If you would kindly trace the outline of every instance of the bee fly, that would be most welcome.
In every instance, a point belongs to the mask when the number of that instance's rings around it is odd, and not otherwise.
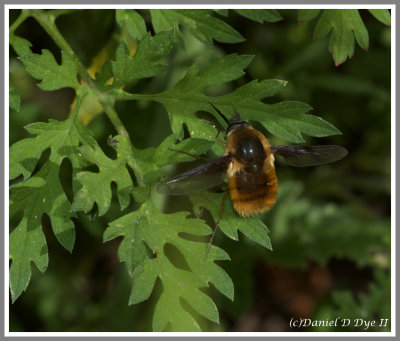
[[[233,118],[228,120],[211,102],[210,104],[228,125],[225,132],[227,139],[224,155],[220,157],[174,177],[160,184],[158,188],[159,192],[171,195],[182,195],[212,187],[223,182],[226,174],[228,178],[228,185],[225,190],[224,197],[229,186],[234,209],[240,216],[247,217],[268,211],[275,204],[278,186],[274,163],[274,155],[282,156],[288,165],[299,167],[322,165],[338,161],[347,155],[347,150],[341,146],[333,145],[298,146],[270,145],[265,136],[242,119],[235,108]],[[215,229],[217,228],[222,210],[222,205]]]

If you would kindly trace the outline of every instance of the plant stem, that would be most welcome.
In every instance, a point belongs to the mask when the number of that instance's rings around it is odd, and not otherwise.
[[[61,15],[68,14],[79,11],[81,11],[81,9],[56,9],[46,12],[50,15],[56,18]]]
[[[80,66],[82,66],[71,47],[70,46],[61,34],[57,28],[55,24],[55,16],[52,15],[43,10],[33,9],[29,11],[31,14],[39,23],[56,43],[60,48],[68,53],[72,56],[79,62]]]
[[[119,135],[126,136],[130,143],[130,154],[133,160],[134,170],[139,186],[145,186],[144,175],[134,155],[133,146],[127,130],[118,116],[114,108],[114,98],[105,94],[100,90],[98,88],[93,80],[68,43],[61,34],[55,24],[56,17],[52,12],[48,12],[41,10],[34,9],[27,11],[29,15],[33,16],[61,49],[65,51],[72,56],[79,66],[79,70],[78,71],[81,78],[87,86],[98,99],[102,106],[107,116],[117,131]]]
[[[9,32],[10,35],[14,33],[14,32],[25,20],[25,19],[29,17],[29,12],[23,9],[20,15],[14,22],[10,27]]]

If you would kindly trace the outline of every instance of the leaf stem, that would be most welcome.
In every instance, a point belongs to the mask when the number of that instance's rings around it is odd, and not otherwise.
[[[133,162],[135,175],[136,175],[139,186],[145,186],[144,176],[143,172],[138,164],[134,155],[133,146],[128,132],[115,110],[114,107],[115,100],[110,96],[105,94],[98,88],[85,67],[80,61],[68,43],[59,31],[55,24],[55,20],[58,13],[53,11],[46,12],[45,10],[33,9],[27,11],[28,15],[32,15],[52,38],[58,46],[72,56],[79,66],[79,70],[78,71],[81,78],[88,88],[90,88],[92,93],[97,97],[103,108],[107,116],[117,131],[119,135],[125,136],[129,139],[130,145],[130,152]]]
[[[79,63],[80,66],[83,66],[78,59],[70,46],[61,34],[55,25],[55,21],[56,17],[45,11],[40,9],[30,9],[30,13],[39,23],[61,49],[65,51],[75,58]]]
[[[29,12],[26,10],[22,10],[21,14],[20,15],[13,23],[10,27],[9,32],[10,35],[12,35],[17,28],[30,16]]]
[[[81,9],[55,9],[53,10],[49,10],[47,13],[50,15],[54,16],[56,18],[61,15],[73,13],[79,11],[81,11]]]

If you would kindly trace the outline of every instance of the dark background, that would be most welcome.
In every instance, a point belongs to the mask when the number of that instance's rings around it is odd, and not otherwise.
[[[230,9],[228,18],[220,17],[247,38],[244,43],[206,46],[185,31],[186,51],[174,49],[168,60],[169,70],[151,79],[140,80],[129,88],[130,92],[145,93],[161,92],[179,80],[196,58],[205,64],[219,56],[230,53],[256,55],[244,77],[234,82],[209,90],[215,95],[226,93],[250,80],[276,78],[287,80],[289,84],[276,96],[266,100],[271,103],[286,100],[304,101],[314,108],[313,113],[334,124],[343,135],[320,139],[305,137],[308,144],[338,144],[347,148],[350,155],[336,164],[305,169],[291,168],[278,162],[276,166],[280,187],[277,205],[265,217],[274,251],[268,251],[254,244],[241,235],[239,242],[231,241],[220,233],[214,242],[230,254],[232,261],[220,264],[232,278],[235,286],[235,302],[231,302],[211,288],[211,293],[219,309],[221,322],[219,326],[201,318],[202,329],[212,331],[291,331],[288,322],[292,317],[320,319],[333,319],[338,316],[371,319],[390,318],[390,143],[391,139],[390,102],[390,29],[379,22],[367,11],[359,11],[369,32],[370,44],[368,53],[356,45],[354,57],[336,68],[327,48],[328,39],[312,40],[316,20],[299,25],[295,10],[281,10],[284,21],[260,24],[241,17]],[[134,306],[127,306],[132,283],[124,267],[117,259],[118,240],[102,244],[102,234],[108,223],[122,214],[115,202],[108,214],[91,222],[81,214],[76,221],[76,242],[72,256],[54,238],[47,216],[43,218],[43,227],[48,243],[50,259],[49,267],[42,276],[33,265],[33,275],[27,291],[10,307],[10,331],[150,331],[152,314],[157,296],[156,289],[148,301]],[[40,91],[10,48],[10,75],[21,96],[21,108],[19,112],[10,111],[10,145],[28,135],[23,126],[34,121],[46,121],[50,118],[65,120],[75,93],[71,89],[49,92]],[[85,65],[89,67],[105,45],[111,51],[124,36],[115,22],[113,10],[84,10],[59,17],[57,23],[61,32]],[[165,109],[159,103],[141,102],[118,102],[117,111],[131,135],[135,146],[141,148],[156,146],[171,133]],[[60,60],[60,52],[51,39],[33,19],[29,19],[17,29],[16,34],[28,39],[37,54],[46,47]],[[90,107],[83,117],[106,153],[113,155],[106,143],[107,137],[115,132],[106,116],[96,114]],[[72,167],[67,161],[62,164],[60,176],[67,179]],[[274,144],[283,143],[256,124]],[[148,11],[140,10],[148,24],[148,29],[152,30]],[[335,328],[310,328],[306,331],[335,331]],[[19,10],[10,14],[10,24],[18,16]],[[348,327],[342,331],[362,330]],[[72,190],[66,184],[66,190],[71,196]],[[373,331],[385,331],[389,329],[377,328]]]

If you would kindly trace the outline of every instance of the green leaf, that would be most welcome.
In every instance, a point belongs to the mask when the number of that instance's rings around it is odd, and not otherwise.
[[[298,12],[298,20],[300,24],[311,20],[318,16],[321,10],[319,9],[299,9]]]
[[[385,9],[368,9],[368,10],[376,19],[380,21],[386,25],[390,26],[391,24],[391,16],[389,10]]]
[[[149,187],[136,187],[132,188],[132,194],[134,198],[135,201],[139,203],[143,203],[148,200],[150,199],[150,195],[151,195]]]
[[[213,141],[216,134],[215,129],[199,120],[194,114],[197,110],[205,110],[210,111],[210,106],[207,102],[208,100],[213,101],[213,97],[208,97],[204,95],[204,91],[211,85],[218,84],[238,78],[244,74],[243,69],[252,61],[252,56],[245,56],[229,55],[212,63],[200,75],[200,64],[196,63],[189,69],[185,77],[180,81],[171,89],[157,95],[154,99],[164,104],[168,112],[170,118],[172,130],[179,138],[183,138],[183,123],[185,123],[192,137],[204,138]]]
[[[213,245],[206,261],[207,244],[193,241],[182,237],[181,234],[203,236],[210,233],[210,228],[201,220],[187,217],[189,212],[182,212],[171,214],[163,214],[155,208],[151,201],[143,203],[139,210],[125,215],[110,223],[104,234],[104,242],[123,235],[118,252],[120,260],[126,263],[129,272],[133,278],[133,283],[130,303],[135,304],[148,299],[153,289],[156,279],[160,280],[162,287],[161,295],[156,305],[153,320],[153,331],[163,331],[170,324],[172,331],[200,331],[200,327],[194,317],[184,309],[181,303],[182,299],[201,315],[214,322],[219,320],[216,306],[209,296],[199,289],[208,287],[210,282],[222,293],[232,299],[233,295],[233,285],[228,275],[213,261],[228,259],[228,254]],[[187,264],[188,269],[182,269],[176,266],[176,260],[173,255],[166,253],[167,245],[173,245]]]
[[[20,107],[20,96],[18,90],[15,85],[11,83],[11,80],[9,83],[9,107],[14,110],[17,111],[19,111]]]
[[[236,12],[245,17],[259,23],[268,22],[275,22],[279,21],[283,19],[279,12],[277,10],[273,9],[235,9]]]
[[[355,262],[358,266],[377,265],[378,260],[375,254],[382,254],[383,258],[388,257],[388,251],[390,247],[390,221],[372,217],[367,217],[356,212],[352,208],[338,206],[332,203],[326,203],[314,202],[304,197],[302,184],[294,182],[280,183],[278,198],[270,220],[271,230],[271,238],[274,242],[275,251],[268,256],[270,261],[284,266],[299,267],[305,267],[311,260],[321,265],[326,265],[332,257],[349,259]],[[291,254],[296,254],[296,257],[287,257]],[[277,165],[277,174],[279,180],[279,169]]]
[[[213,142],[201,139],[194,138],[190,138],[183,140],[180,144],[175,144],[176,138],[172,135],[171,135],[165,139],[155,151],[153,155],[152,159],[155,165],[159,167],[172,163],[187,162],[196,159],[196,156],[203,154],[209,150],[212,146]]]
[[[70,204],[63,190],[58,177],[58,167],[52,163],[48,162],[37,174],[26,181],[13,186],[10,195],[10,215],[14,216],[23,211],[24,215],[18,226],[10,233],[10,257],[12,260],[10,271],[10,281],[11,291],[13,302],[27,288],[31,274],[30,261],[34,262],[40,271],[44,272],[47,266],[48,261],[46,241],[41,228],[41,218],[44,213],[49,215],[53,231],[57,239],[68,251],[72,252],[75,239],[75,233],[73,224],[71,218],[75,216],[70,209]]]
[[[104,83],[107,83],[113,76],[112,70],[112,66],[111,61],[108,61],[104,63],[100,71],[101,72],[96,73],[95,76],[96,82],[104,86]]]
[[[9,240],[9,250],[10,258],[12,261],[9,274],[10,278],[10,288],[12,300],[14,302],[24,290],[25,291],[29,283],[31,275],[31,267],[30,262],[33,261],[39,270],[43,273],[46,269],[48,264],[48,258],[47,247],[44,235],[41,229],[40,217],[29,214],[28,218],[24,217],[10,235]]]
[[[172,129],[179,139],[183,137],[183,123],[187,126],[189,133],[194,137],[215,141],[216,130],[200,120],[194,115],[196,111],[204,110],[216,115],[208,103],[209,100],[216,105],[228,118],[233,114],[232,105],[237,106],[240,113],[244,120],[251,121],[259,121],[268,130],[276,136],[291,142],[303,142],[302,133],[312,136],[322,137],[341,133],[336,128],[319,117],[305,114],[312,107],[300,102],[282,102],[274,104],[266,104],[260,101],[266,97],[272,96],[286,85],[286,81],[274,80],[252,81],[223,96],[217,97],[206,96],[204,92],[209,86],[233,80],[243,75],[243,70],[250,62],[253,56],[246,56],[228,55],[212,63],[200,74],[200,66],[197,62],[190,68],[184,78],[172,88],[160,94],[148,96],[162,103],[167,109],[170,119]]]
[[[68,250],[72,251],[75,238],[74,224],[70,219],[76,215],[71,211],[71,205],[64,191],[59,178],[59,167],[64,158],[69,158],[73,166],[73,174],[83,167],[86,163],[75,149],[81,144],[92,144],[96,142],[91,135],[77,120],[76,110],[66,121],[60,122],[52,120],[47,123],[34,123],[27,126],[27,131],[38,136],[34,138],[29,138],[19,141],[10,147],[10,180],[21,174],[27,179],[10,187],[10,217],[16,217],[22,213],[22,217],[17,227],[13,229],[10,235],[10,257],[12,261],[10,269],[10,285],[13,302],[25,290],[29,282],[31,274],[30,261],[34,262],[40,271],[45,271],[48,261],[46,241],[41,226],[41,221],[43,214],[48,214],[53,231],[60,244]],[[42,152],[48,148],[51,150],[49,158],[35,175],[31,175]],[[75,107],[79,107],[80,99]]]
[[[145,23],[141,15],[138,14],[135,10],[131,9],[116,9],[116,20],[119,26],[123,27],[124,26],[127,30],[131,37],[137,39],[141,40],[145,36],[146,32],[146,28]]]
[[[167,66],[166,64],[162,63],[162,59],[169,54],[175,41],[175,29],[161,32],[152,37],[150,33],[147,34],[140,43],[138,48],[134,56],[130,56],[128,47],[123,41],[117,49],[115,61],[112,62],[112,69],[114,77],[114,86],[117,87],[130,82],[136,79],[148,78],[158,74],[166,70]]]
[[[369,41],[368,32],[359,14],[358,10],[354,9],[344,9],[340,10],[326,9],[322,14],[316,26],[314,33],[315,38],[321,38],[331,33],[328,49],[332,52],[336,67],[337,66],[345,61],[347,57],[351,58],[353,56],[355,47],[355,39],[361,47],[366,50],[368,49]]]
[[[79,148],[79,153],[89,162],[96,165],[99,170],[97,173],[86,171],[77,173],[74,179],[79,187],[75,195],[71,209],[74,211],[83,211],[87,214],[92,208],[95,202],[97,204],[100,216],[104,215],[110,207],[112,194],[111,189],[111,183],[114,182],[117,186],[117,194],[120,204],[122,210],[126,208],[130,202],[130,194],[133,184],[129,173],[127,167],[129,156],[127,149],[128,140],[120,135],[113,138],[119,142],[117,146],[118,151],[116,160],[109,159],[97,144],[92,146],[86,145]]]
[[[249,120],[257,120],[263,124],[266,129],[276,136],[288,141],[295,142],[305,142],[302,138],[301,133],[311,136],[317,137],[321,137],[340,134],[340,131],[332,125],[321,118],[317,116],[304,114],[312,108],[305,103],[293,101],[285,101],[276,104],[264,106],[264,109],[253,111],[248,110],[243,117],[248,117]]]
[[[378,320],[379,322],[370,328],[369,331],[389,332],[391,328],[390,323],[391,312],[390,309],[390,273],[379,268],[375,268],[373,273],[374,277],[374,281],[369,284],[368,293],[359,293],[356,298],[351,291],[345,290],[336,291],[332,293],[332,298],[334,303],[337,308],[333,311],[334,316],[344,316],[353,320],[361,318],[365,320]],[[388,319],[388,324],[385,326],[379,326],[380,323],[380,319]],[[361,326],[359,331],[366,331]]]
[[[138,166],[142,171],[146,183],[150,184],[159,181],[160,173],[160,167],[164,166],[171,163],[186,162],[196,159],[196,156],[204,153],[212,147],[213,142],[206,141],[201,139],[187,139],[176,145],[176,136],[170,135],[156,148],[138,149],[132,146],[133,153],[135,157],[135,162],[132,157],[127,157],[127,164],[133,169]],[[143,198],[142,194],[138,194],[138,199],[141,203]],[[139,191],[135,187],[134,192]]]
[[[49,50],[43,50],[41,55],[32,53],[27,55],[20,56],[19,58],[26,67],[27,72],[36,79],[41,80],[38,86],[43,90],[47,91],[60,89],[66,87],[70,87],[76,89],[80,86],[77,79],[77,74],[79,65],[77,61],[65,51],[62,51],[62,61],[61,65],[58,64]]]
[[[223,16],[227,17],[228,15],[228,9],[213,9],[213,11],[214,11],[218,14],[222,16]]]
[[[10,34],[10,39],[9,37],[10,44],[14,49],[18,56],[24,56],[32,54],[32,52],[30,48],[32,45],[29,41],[13,34]]]
[[[229,195],[227,193],[224,203],[223,210],[219,224],[219,227],[223,233],[233,240],[238,240],[238,231],[242,232],[245,236],[266,248],[272,250],[271,242],[268,236],[269,230],[261,220],[257,217],[249,217],[245,218],[241,217],[235,212]],[[190,198],[194,206],[195,211],[198,215],[201,212],[200,207],[206,208],[211,214],[215,221],[217,221],[222,201],[223,194],[220,193],[202,192],[201,193],[191,194]]]
[[[152,9],[150,10],[153,26],[156,33],[157,33],[170,28],[178,24],[189,30],[197,39],[208,44],[212,44],[213,39],[220,42],[229,43],[237,43],[245,40],[244,38],[234,29],[224,22],[212,16],[213,11],[205,9]]]
[[[25,128],[29,133],[38,135],[34,138],[27,138],[17,142],[10,147],[10,169],[9,178],[13,179],[22,174],[25,180],[30,177],[41,155],[48,147],[52,151],[48,160],[56,165],[60,165],[63,158],[68,157],[73,164],[74,168],[79,169],[84,161],[82,157],[77,151],[76,147],[81,143],[91,145],[96,143],[89,131],[80,124],[77,119],[71,117],[64,121],[59,121],[51,120],[47,123],[38,122],[27,125]]]

